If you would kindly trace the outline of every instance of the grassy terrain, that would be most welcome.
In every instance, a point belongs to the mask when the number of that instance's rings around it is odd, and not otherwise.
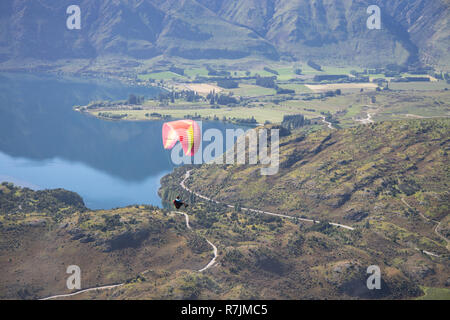
[[[251,58],[244,58],[237,61],[223,59],[219,60],[200,60],[195,63],[181,58],[173,58],[171,64],[184,69],[185,76],[181,76],[169,71],[144,73],[139,75],[143,85],[150,85],[147,80],[157,81],[150,84],[160,86],[170,92],[188,90],[196,91],[202,98],[193,103],[180,98],[172,102],[168,101],[148,100],[137,106],[124,105],[111,108],[105,107],[83,110],[108,120],[112,117],[104,117],[105,113],[120,120],[149,120],[160,119],[149,114],[157,113],[169,118],[181,118],[198,116],[205,120],[212,119],[255,119],[259,123],[271,122],[280,123],[285,115],[302,114],[309,119],[317,119],[316,123],[326,113],[337,127],[350,127],[360,124],[359,120],[376,121],[437,117],[446,117],[450,115],[449,103],[450,99],[449,92],[444,90],[448,86],[445,81],[440,81],[413,83],[389,83],[389,90],[377,91],[375,83],[318,83],[313,81],[313,76],[319,74],[323,75],[348,74],[352,71],[363,72],[362,68],[347,66],[322,66],[323,71],[314,70],[304,62],[269,62],[265,63]],[[259,75],[263,77],[276,77],[275,83],[279,88],[293,90],[291,94],[277,94],[275,88],[268,88],[256,85],[256,79],[236,80],[239,88],[227,89],[219,87],[214,77],[208,75],[208,68],[229,72],[232,77],[242,77]],[[213,107],[205,97],[213,90],[221,95],[232,95],[238,101],[227,105],[218,105],[216,100]],[[200,83],[193,81],[198,75],[206,78]],[[299,76],[293,72],[299,67],[303,73]],[[387,78],[382,74],[369,76],[373,78]],[[264,70],[264,66],[273,70],[278,75]],[[168,61],[165,66],[158,66],[157,71],[168,67]],[[162,61],[155,58],[154,64],[162,64]],[[341,95],[333,94],[339,88]]]
[[[259,167],[207,165],[194,168],[181,167],[162,179],[161,198],[168,203],[178,194],[190,204],[188,211],[193,231],[187,231],[182,215],[154,207],[137,205],[111,210],[91,211],[85,208],[81,198],[75,194],[62,190],[32,191],[4,183],[0,188],[0,265],[3,271],[0,281],[2,298],[30,299],[68,292],[65,286],[67,265],[75,264],[82,268],[82,288],[124,282],[125,286],[105,291],[94,291],[77,295],[74,299],[403,299],[422,297],[448,299],[447,291],[442,289],[448,277],[448,253],[444,241],[435,234],[433,226],[422,219],[417,212],[443,221],[440,232],[449,234],[445,211],[448,201],[446,172],[449,119],[388,122],[335,131],[296,132],[282,138],[279,175],[263,177],[259,175]],[[341,222],[354,227],[353,231],[334,227],[326,223],[316,224],[246,212],[239,209],[241,205],[287,214]],[[195,191],[237,206],[230,208],[197,198],[183,190],[179,184],[187,169],[194,169],[186,184]],[[366,287],[367,265],[379,265],[382,272],[382,290],[369,291]],[[206,249],[199,250],[205,236],[217,246],[219,256],[217,264],[204,273],[195,272],[211,259],[211,251]],[[437,253],[440,257],[426,255],[422,249]],[[412,208],[401,203],[403,197]]]
[[[66,287],[66,268],[70,265],[78,265],[81,269],[82,288],[128,282],[128,287],[137,282],[150,281],[153,285],[153,279],[183,270],[188,273],[192,270],[198,270],[209,261],[210,252],[198,252],[189,241],[190,234],[186,229],[182,215],[175,215],[150,206],[132,206],[111,210],[103,210],[91,211],[85,208],[77,195],[64,190],[34,191],[15,187],[11,184],[3,184],[0,190],[0,255],[0,264],[2,271],[0,278],[0,298],[5,299],[35,299],[51,295],[71,292]]]
[[[159,72],[151,73],[143,75],[139,75],[138,78],[142,80],[146,80],[150,79],[159,80],[164,79],[162,80],[167,80],[175,78],[186,78],[176,73],[170,71],[166,71],[164,72]]]
[[[250,97],[257,97],[269,95],[275,95],[276,93],[275,89],[270,88],[266,88],[258,86],[252,84],[248,84],[244,83],[245,84],[240,84],[239,88],[233,89],[228,89],[225,91],[230,92],[237,96]]]
[[[448,174],[445,165],[448,161],[448,135],[450,120],[446,119],[437,120],[416,120],[381,123],[330,132],[318,131],[302,138],[302,133],[285,138],[288,141],[282,141],[286,146],[281,149],[279,173],[274,176],[266,177],[260,176],[254,166],[205,166],[195,172],[193,182],[201,193],[233,203],[239,199],[244,206],[255,206],[255,199],[260,209],[273,210],[290,214],[344,221],[352,221],[353,214],[361,214],[364,218],[354,220],[355,224],[370,220],[370,224],[388,237],[408,247],[412,242],[420,249],[443,254],[447,253],[446,244],[416,213],[410,213],[400,201],[403,197],[417,206],[416,201],[412,197],[418,193],[436,196],[436,200],[427,202],[427,210],[422,213],[439,220],[445,217],[445,209],[448,205],[448,190],[444,187],[448,182]],[[393,214],[386,222],[385,210]]]
[[[295,90],[296,95],[297,94],[308,93],[312,93],[312,90],[311,90],[304,85],[302,84],[288,83],[279,84],[281,85],[279,86],[285,89],[290,89]]]
[[[450,300],[450,289],[446,288],[445,288],[444,288],[422,287],[422,289],[425,293],[425,295],[417,298],[417,300]]]
[[[193,109],[183,108],[162,108],[146,110],[132,110],[126,111],[127,115],[125,120],[149,120],[149,118],[156,119],[161,119],[157,117],[149,117],[145,116],[151,111],[154,112],[158,112],[164,115],[168,115],[175,119],[181,119],[187,116],[201,116],[202,118],[212,120],[217,117],[221,120],[225,117],[229,119],[237,118],[242,119],[247,119],[254,117],[258,123],[264,123],[266,119],[271,119],[276,122],[281,122],[284,114],[291,114],[279,107],[255,108],[250,109],[245,107],[222,107],[219,109],[214,109],[206,107],[200,108],[191,108]],[[112,110],[108,113],[121,115],[125,112],[121,110]],[[93,114],[98,116],[99,111],[94,111]]]
[[[415,90],[420,91],[435,90],[439,90],[450,89],[450,84],[448,84],[444,81],[438,81],[436,82],[412,82],[408,83],[394,82],[390,84],[390,88],[393,90]]]
[[[281,281],[277,287],[280,294],[289,297],[302,287],[299,283],[309,284],[308,297],[319,295],[335,298],[339,291],[345,296],[351,295],[362,280],[357,280],[366,260],[382,265],[383,286],[391,291],[384,298],[398,296],[400,291],[411,297],[426,296],[434,298],[448,299],[445,287],[448,274],[448,244],[433,232],[435,227],[419,216],[419,212],[442,222],[441,234],[449,234],[447,219],[448,191],[444,186],[449,183],[445,165],[448,161],[448,132],[450,124],[448,119],[387,122],[331,132],[317,131],[305,136],[300,132],[281,139],[280,172],[273,176],[260,176],[258,167],[246,165],[205,165],[193,169],[187,183],[188,187],[199,193],[226,203],[297,216],[349,224],[357,229],[351,232],[330,227],[300,223],[300,233],[296,233],[291,221],[283,220],[279,227],[261,225],[267,216],[234,210],[238,214],[219,208],[220,215],[212,215],[210,204],[199,199],[190,199],[195,205],[194,223],[207,228],[209,236],[233,245],[232,252],[227,251],[221,268],[231,267],[244,284],[251,288],[249,277],[253,284],[263,280],[265,288],[255,297],[268,297],[274,294],[274,274]],[[185,169],[181,168],[163,179],[162,198],[170,200],[176,192],[190,198],[178,185]],[[262,255],[271,262],[268,267],[260,264],[263,273],[256,281],[252,275],[255,271],[249,265],[260,265],[255,258]],[[400,279],[414,283],[411,288],[394,289],[394,283]],[[424,286],[420,292],[412,288],[418,284]],[[268,271],[271,275],[271,282],[263,274]],[[217,270],[212,274],[220,278],[221,273]],[[400,200],[405,198],[411,209]],[[425,252],[432,252],[440,257],[431,256]],[[280,283],[290,283],[289,288]],[[226,216],[236,223],[227,221]],[[267,248],[264,252],[261,242]],[[302,243],[300,247],[291,245]],[[361,289],[359,297],[364,296]],[[214,227],[208,224],[209,219]],[[432,286],[437,289],[426,289]],[[228,258],[233,262],[230,266]]]
[[[168,115],[174,118],[182,118],[195,115],[200,116],[204,119],[217,117],[221,120],[225,117],[230,119],[235,118],[247,119],[254,117],[259,124],[268,121],[278,123],[282,121],[284,115],[301,113],[310,119],[321,117],[323,113],[330,112],[343,128],[360,124],[354,119],[365,119],[370,112],[374,121],[379,121],[450,116],[450,106],[447,102],[450,98],[450,92],[442,90],[424,91],[393,91],[350,93],[323,99],[306,100],[301,96],[296,96],[288,100],[274,101],[278,96],[259,96],[273,93],[273,89],[269,89],[250,85],[242,85],[237,89],[225,90],[225,94],[229,91],[233,92],[236,97],[241,94],[256,95],[249,98],[247,105],[227,106],[217,106],[213,108],[207,101],[191,102],[180,100],[165,105],[156,100],[149,100],[139,107],[143,110],[133,110],[133,106],[126,106],[110,108],[89,109],[90,113],[96,116],[103,112],[120,115],[127,114],[122,120],[142,120],[159,119],[147,115],[154,112],[164,115]],[[283,85],[283,87],[302,90],[304,89],[303,85]]]

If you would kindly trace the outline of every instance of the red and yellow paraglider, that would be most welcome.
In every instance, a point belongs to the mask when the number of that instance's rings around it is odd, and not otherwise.
[[[193,156],[197,151],[199,147],[201,140],[201,134],[199,125],[193,120],[180,120],[164,123],[162,130],[162,136],[164,149],[171,149],[179,140],[181,144],[184,151],[185,155],[189,156]]]

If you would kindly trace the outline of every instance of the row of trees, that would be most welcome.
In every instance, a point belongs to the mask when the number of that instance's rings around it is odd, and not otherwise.
[[[218,80],[217,83],[218,86],[224,88],[229,89],[238,88],[239,86],[238,82],[230,79],[225,79],[221,80]]]
[[[229,93],[228,95],[220,94],[215,93],[215,90],[212,90],[207,96],[207,101],[208,99],[211,105],[217,104],[222,105],[237,104],[239,101],[231,95]]]
[[[175,103],[176,98],[177,99],[184,99],[189,102],[194,102],[199,101],[203,99],[196,91],[188,90],[184,90],[180,91],[173,91],[165,93],[159,93],[158,98],[158,100],[162,103],[166,103],[170,101],[170,103]]]
[[[263,87],[270,88],[275,88],[276,86],[276,85],[275,81],[276,77],[257,77],[256,80],[256,85]]]
[[[130,94],[128,98],[127,103],[131,105],[138,105],[142,104],[145,100],[145,97],[143,96],[137,96],[133,94]]]
[[[296,114],[294,115],[286,115],[283,117],[282,126],[290,130],[298,128],[310,123],[309,122],[302,114]]]

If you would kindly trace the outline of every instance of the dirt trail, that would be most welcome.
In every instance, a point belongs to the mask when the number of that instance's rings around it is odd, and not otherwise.
[[[360,122],[363,124],[367,124],[374,123],[374,121],[372,119],[372,114],[368,113],[367,114],[367,118],[365,119],[354,119],[355,121]]]
[[[72,293],[66,294],[55,295],[39,299],[40,300],[48,300],[61,298],[70,297],[83,293],[92,291],[101,290],[109,290],[123,285],[126,283],[119,283],[115,284],[83,289]],[[218,251],[216,246],[207,239],[206,240],[213,249],[214,256],[212,260],[203,268],[197,271],[202,272],[208,269],[214,265],[218,256]],[[179,211],[175,211],[176,213],[183,214],[186,220],[186,225],[189,230],[193,230],[192,229],[189,224],[189,217],[186,213]],[[147,269],[139,274],[144,274],[149,271]]]
[[[442,239],[447,243],[446,248],[446,249],[450,251],[450,245],[449,241],[446,237],[439,233],[439,229],[441,222],[428,218],[424,215],[418,210],[417,210],[408,204],[404,198],[401,198],[401,201],[409,208],[418,212],[422,219],[423,219],[427,222],[433,223],[437,225],[436,226],[434,229],[435,234]],[[438,256],[439,255],[433,254],[434,256]]]
[[[213,249],[214,256],[212,260],[203,268],[199,270],[198,271],[198,272],[202,272],[208,269],[214,265],[218,256],[218,251],[216,246],[207,239],[206,240],[208,243]],[[186,221],[186,225],[189,230],[192,230],[189,223],[189,217],[187,213],[179,211],[175,211],[176,213],[183,214],[185,217]]]
[[[96,287],[85,289],[83,289],[79,291],[68,294],[63,294],[51,296],[44,298],[38,300],[47,300],[61,298],[74,296],[79,294],[91,291],[102,290],[107,290],[111,289],[124,285],[124,283],[120,283],[118,284],[108,285],[104,286]]]
[[[321,117],[323,118],[322,120],[326,125],[327,123],[327,127],[331,129],[334,129],[334,127],[333,127],[331,122],[326,121],[326,117]]]

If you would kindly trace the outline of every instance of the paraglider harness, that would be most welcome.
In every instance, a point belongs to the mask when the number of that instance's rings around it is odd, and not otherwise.
[[[173,200],[173,203],[176,208],[177,209],[179,209],[183,204],[186,208],[188,206],[187,204],[182,202],[181,200],[177,198],[178,199]]]

